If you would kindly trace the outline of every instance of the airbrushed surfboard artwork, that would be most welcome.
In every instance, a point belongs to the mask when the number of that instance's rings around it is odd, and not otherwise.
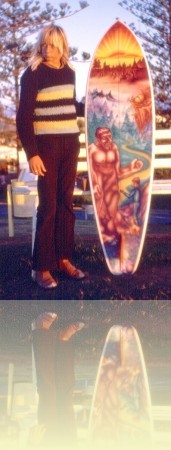
[[[100,239],[108,267],[112,274],[134,273],[138,266],[143,246],[148,219],[151,196],[153,172],[153,140],[154,118],[154,104],[152,83],[147,61],[142,48],[133,32],[122,21],[117,21],[106,33],[100,42],[95,52],[89,72],[87,84],[85,114],[88,169],[93,203],[98,231]]]
[[[107,335],[105,343],[100,360],[95,384],[89,423],[89,436],[90,442],[95,446],[92,448],[117,448],[121,444],[129,448],[129,444],[138,444],[138,448],[143,448],[144,443],[150,444],[153,439],[153,424],[150,393],[146,367],[140,340],[136,328],[117,325],[111,327]]]

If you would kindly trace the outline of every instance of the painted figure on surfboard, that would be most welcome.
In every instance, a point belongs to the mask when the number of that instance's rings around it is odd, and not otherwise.
[[[124,194],[124,196],[125,196],[133,202],[133,212],[134,220],[137,225],[140,225],[139,215],[140,201],[141,195],[140,182],[140,178],[138,177],[132,179],[132,185],[133,186],[130,192],[128,193],[124,191],[121,190],[120,192]]]
[[[101,230],[105,239],[107,240],[116,233],[130,233],[134,232],[134,227],[125,220],[118,208],[120,195],[119,186],[119,180],[123,179],[124,177],[134,173],[141,169],[143,165],[142,161],[134,158],[128,165],[124,167],[120,165],[120,157],[117,145],[112,139],[112,134],[109,128],[105,127],[100,127],[96,129],[96,141],[89,146],[89,153],[92,177],[92,181],[94,189],[94,193],[96,202],[97,212],[100,220]]]

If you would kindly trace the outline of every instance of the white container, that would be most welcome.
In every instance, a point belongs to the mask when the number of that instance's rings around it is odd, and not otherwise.
[[[88,205],[84,205],[85,213],[85,220],[89,220],[87,219],[91,217],[94,218],[94,209],[93,205],[92,205],[86,204]]]
[[[12,180],[12,193],[13,209],[13,213],[14,217],[24,218],[31,217],[32,217],[35,209],[35,205],[37,196],[37,189],[36,187],[32,188],[27,185],[23,182]]]

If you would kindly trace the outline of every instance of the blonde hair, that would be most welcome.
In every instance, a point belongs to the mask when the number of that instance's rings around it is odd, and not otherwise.
[[[31,67],[32,71],[36,70],[39,64],[43,61],[42,50],[42,44],[46,43],[48,44],[52,44],[56,47],[57,47],[59,51],[61,56],[60,61],[61,67],[63,67],[68,63],[69,55],[69,47],[66,36],[64,30],[60,27],[52,24],[46,27],[41,31],[40,35],[29,60],[29,66]]]

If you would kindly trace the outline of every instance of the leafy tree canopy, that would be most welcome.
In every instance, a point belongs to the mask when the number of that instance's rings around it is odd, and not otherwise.
[[[149,0],[145,2],[142,0],[122,0],[118,4],[133,13],[140,21],[140,27],[136,27],[134,23],[130,24],[131,28],[135,31],[140,38],[148,59],[153,81],[155,95],[156,109],[156,113],[170,116],[171,109],[171,0]]]

